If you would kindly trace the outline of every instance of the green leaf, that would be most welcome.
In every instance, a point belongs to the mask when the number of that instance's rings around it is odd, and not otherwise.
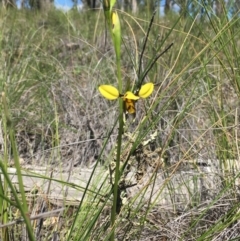
[[[110,0],[110,11],[112,11],[112,9],[116,2],[116,0]]]
[[[110,4],[110,0],[103,0],[103,3],[102,1],[104,13],[108,26],[111,26],[111,17]]]

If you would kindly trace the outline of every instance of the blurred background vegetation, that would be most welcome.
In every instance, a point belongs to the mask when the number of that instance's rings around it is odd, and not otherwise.
[[[148,11],[152,11],[156,8],[160,14],[161,9],[165,14],[172,12],[178,12],[187,16],[187,13],[191,13],[193,16],[197,13],[203,14],[206,13],[206,8],[214,10],[215,14],[218,16],[222,15],[225,8],[228,10],[229,14],[233,15],[239,11],[240,5],[240,1],[236,0],[227,0],[223,1],[213,0],[197,0],[193,1],[185,0],[157,0],[159,1],[147,0],[143,1],[137,0],[122,0],[118,1],[116,7],[122,11],[126,11],[130,12],[134,14],[139,13],[146,10]],[[14,8],[18,6],[22,9],[28,9],[44,11],[49,10],[54,7],[54,0],[1,0],[0,3],[5,8]],[[88,9],[95,10],[101,7],[101,0],[85,0],[81,1],[77,0],[72,0],[73,8],[77,8],[78,5],[81,5],[83,9]]]

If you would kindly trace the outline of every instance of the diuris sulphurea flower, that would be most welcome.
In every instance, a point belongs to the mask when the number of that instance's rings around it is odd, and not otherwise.
[[[122,98],[124,102],[124,110],[130,114],[136,114],[135,103],[139,98],[146,98],[152,94],[154,88],[154,84],[150,82],[141,86],[141,87],[137,94],[135,94],[130,91],[128,91],[124,94],[120,94],[117,88],[114,87],[110,85],[103,85],[99,86],[99,90],[102,95],[107,99],[110,100],[114,100],[118,98]]]

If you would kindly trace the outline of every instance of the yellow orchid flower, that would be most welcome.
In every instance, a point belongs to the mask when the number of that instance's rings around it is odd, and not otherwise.
[[[99,86],[99,90],[102,95],[107,99],[110,100],[114,100],[120,97],[121,98],[123,99],[124,103],[124,110],[130,114],[136,114],[135,103],[139,98],[146,98],[152,94],[154,88],[154,84],[152,83],[147,83],[143,85],[142,86],[138,92],[138,94],[135,94],[130,91],[128,91],[123,95],[119,93],[118,89],[110,85],[103,85]]]

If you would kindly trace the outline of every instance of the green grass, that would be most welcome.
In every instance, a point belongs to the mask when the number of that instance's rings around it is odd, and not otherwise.
[[[107,240],[115,234],[117,240],[146,240],[154,236],[159,239],[165,237],[169,240],[237,240],[239,236],[238,192],[239,178],[239,156],[238,141],[240,77],[239,70],[239,22],[236,14],[230,20],[225,12],[220,19],[206,7],[206,13],[203,18],[188,14],[184,17],[173,13],[167,17],[155,18],[143,56],[141,74],[145,71],[157,54],[173,43],[172,47],[153,65],[144,82],[153,82],[155,86],[154,92],[150,99],[137,101],[137,114],[135,123],[129,118],[121,147],[120,167],[125,167],[120,178],[136,185],[122,190],[121,194],[128,193],[128,198],[123,197],[120,212],[112,226],[110,216],[113,199],[108,168],[116,158],[116,148],[118,128],[118,101],[107,101],[98,93],[98,86],[102,84],[111,84],[117,87],[118,76],[114,50],[109,33],[107,33],[103,11],[84,11],[79,14],[75,9],[66,14],[56,10],[42,14],[28,11],[0,10],[0,88],[6,98],[1,100],[1,164],[0,169],[3,174],[0,189],[1,224],[8,224],[21,216],[27,225],[30,240],[48,240],[58,233],[61,240]],[[119,11],[122,31],[121,62],[121,71],[123,90],[127,89],[127,83],[133,84],[138,81],[139,60],[150,19],[143,15],[133,16],[126,12]],[[37,166],[46,167],[49,173],[52,168],[61,172],[71,171],[70,176],[80,167],[93,166],[91,178],[87,181],[87,188],[81,183],[75,184],[60,176],[56,178],[48,174],[39,176],[42,183],[34,200],[28,201],[26,186],[21,183],[21,170],[26,169],[29,165],[33,168]],[[75,205],[70,205],[67,196],[62,205],[65,209],[55,222],[50,218],[46,218],[38,237],[36,223],[27,219],[39,209],[39,213],[59,208],[52,201],[49,194],[42,191],[50,181],[59,183],[63,189],[71,187],[84,198]],[[0,240],[19,240],[23,238],[23,230],[25,226],[20,223],[0,229]],[[7,170],[12,164],[18,171],[18,185],[11,183],[11,176]],[[217,168],[200,167],[193,160],[207,160]],[[142,145],[156,130],[158,136],[147,145]],[[45,202],[45,211],[37,208],[42,197]],[[186,161],[193,167],[183,170]],[[142,179],[137,182],[135,176],[136,172]],[[100,175],[98,171],[99,165],[103,167]],[[25,161],[19,167],[19,160]],[[71,216],[66,210],[73,210]]]

